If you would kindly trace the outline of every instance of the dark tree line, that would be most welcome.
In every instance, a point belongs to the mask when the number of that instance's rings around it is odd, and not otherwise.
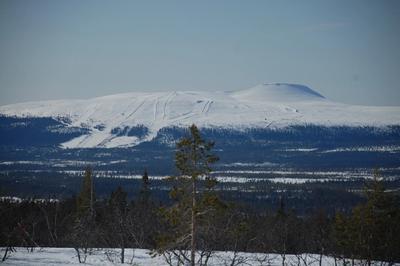
[[[21,201],[0,200],[0,246],[7,247],[2,255],[3,259],[18,246],[26,247],[31,251],[39,247],[71,247],[75,249],[80,262],[84,262],[94,249],[101,248],[110,260],[124,263],[128,261],[125,251],[131,248],[146,248],[154,251],[154,255],[162,254],[168,263],[206,265],[216,250],[228,250],[234,252],[230,265],[239,265],[246,261],[239,252],[275,253],[280,255],[284,266],[288,254],[295,254],[300,264],[307,264],[307,258],[304,254],[319,254],[318,260],[321,265],[323,256],[333,256],[338,264],[353,263],[357,260],[362,260],[369,265],[374,259],[391,263],[400,261],[400,210],[398,197],[385,190],[378,175],[364,187],[365,202],[345,213],[338,210],[335,215],[330,215],[323,209],[317,209],[311,215],[299,216],[296,211],[285,206],[285,199],[281,198],[277,209],[263,212],[253,211],[247,206],[222,201],[214,189],[216,181],[209,176],[211,164],[218,159],[212,154],[212,143],[204,141],[199,134],[198,130],[193,126],[188,137],[183,139],[178,145],[176,163],[181,175],[170,179],[172,186],[170,204],[160,203],[151,191],[151,180],[146,169],[143,175],[141,187],[137,197],[129,202],[125,188],[119,187],[106,198],[97,198],[91,168],[86,169],[80,192],[76,197],[62,200],[39,200],[29,199]]]

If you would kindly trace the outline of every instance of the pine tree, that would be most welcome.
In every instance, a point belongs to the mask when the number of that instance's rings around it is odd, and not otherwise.
[[[78,216],[81,216],[88,213],[89,212],[93,214],[94,210],[93,206],[95,199],[94,189],[93,185],[92,174],[92,169],[88,166],[85,170],[84,178],[83,180],[82,187],[77,199],[77,210]]]
[[[77,208],[76,217],[73,230],[72,238],[75,250],[76,250],[79,262],[85,262],[87,256],[92,246],[94,246],[97,237],[96,216],[94,205],[95,199],[95,195],[92,176],[92,169],[88,166],[85,171],[82,187],[77,199]]]
[[[393,197],[385,191],[382,180],[379,176],[378,172],[375,172],[373,180],[368,183],[365,188],[366,202],[355,207],[352,212],[351,216],[346,217],[342,214],[338,214],[334,223],[337,244],[341,249],[341,255],[350,256],[354,265],[354,258],[365,259],[367,264],[370,266],[373,260],[381,260],[389,262],[393,262],[399,259],[400,243],[397,236],[400,234],[400,230],[398,225],[400,221],[400,210]]]
[[[139,204],[143,205],[145,207],[149,205],[150,195],[150,183],[148,174],[147,169],[145,169],[142,178],[142,186],[140,190],[139,200]]]
[[[398,237],[398,229],[399,227],[395,225],[399,220],[400,211],[393,198],[385,189],[382,178],[380,176],[378,170],[375,170],[373,180],[366,184],[365,194],[367,198],[367,202],[355,209],[359,212],[352,215],[355,216],[358,214],[360,222],[360,246],[361,256],[367,260],[367,264],[371,266],[371,261],[375,259],[390,261],[393,261],[394,257],[390,253],[399,241],[395,241]],[[397,255],[399,250],[397,244]],[[393,237],[393,235],[397,235],[397,237]],[[395,232],[397,228],[397,234]]]
[[[216,183],[215,179],[210,176],[211,170],[210,165],[217,161],[218,157],[213,154],[212,149],[215,143],[206,141],[201,137],[200,132],[196,126],[192,125],[189,129],[190,135],[180,140],[177,144],[177,150],[175,156],[175,165],[181,175],[169,178],[175,183],[170,193],[170,197],[175,200],[175,204],[170,208],[165,210],[164,214],[171,228],[171,235],[160,238],[159,245],[162,252],[168,250],[179,249],[178,259],[182,264],[184,260],[194,266],[196,261],[196,256],[199,221],[203,220],[204,216],[209,212],[218,204],[218,200],[211,193],[206,193],[198,187],[200,178],[204,178],[205,182],[205,190],[209,192]],[[186,249],[190,249],[190,256],[184,253]]]
[[[106,235],[108,235],[108,240],[112,245],[120,248],[120,262],[123,263],[125,262],[125,250],[129,243],[129,230],[127,220],[128,211],[127,198],[127,193],[119,186],[116,190],[112,192],[109,200],[108,207],[108,212],[107,214],[108,218],[108,222],[106,228]]]

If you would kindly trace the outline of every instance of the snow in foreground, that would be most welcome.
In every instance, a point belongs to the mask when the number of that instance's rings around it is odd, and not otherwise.
[[[74,249],[70,248],[47,248],[37,249],[32,252],[28,252],[27,248],[18,248],[16,252],[11,254],[8,258],[2,265],[24,265],[29,266],[58,265],[84,265],[79,263]],[[85,265],[161,265],[168,265],[165,261],[162,256],[151,257],[149,250],[142,249],[126,250],[126,263],[122,264],[118,262],[118,250],[109,249],[109,253],[115,253],[107,258],[104,250],[95,251],[93,255],[88,256]],[[240,253],[236,259],[236,265],[282,265],[282,259],[280,255],[273,254]],[[318,265],[318,255],[307,254],[297,255],[286,255],[286,265]],[[234,254],[231,252],[216,252],[210,260],[208,265],[231,265]],[[329,257],[323,257],[323,265],[334,265],[334,259]],[[2,256],[5,248],[1,248],[1,254]]]

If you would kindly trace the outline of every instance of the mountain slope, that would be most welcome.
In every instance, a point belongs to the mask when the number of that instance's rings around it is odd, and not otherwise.
[[[32,102],[9,105],[0,107],[0,115],[23,117],[51,117],[63,122],[66,128],[84,128],[87,133],[63,143],[63,147],[116,147],[133,146],[139,143],[153,139],[160,129],[173,126],[186,127],[193,123],[201,127],[214,128],[212,127],[241,129],[250,128],[280,128],[292,125],[300,125],[311,124],[327,126],[383,126],[400,124],[400,107],[385,107],[355,106],[332,102],[306,86],[294,84],[280,83],[264,84],[248,89],[232,92],[216,92],[182,91],[142,93],[138,92],[113,95],[83,100],[68,100]]]

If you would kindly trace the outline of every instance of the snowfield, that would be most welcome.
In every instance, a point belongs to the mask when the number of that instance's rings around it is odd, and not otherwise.
[[[282,83],[266,83],[247,89],[231,92],[180,91],[164,92],[136,92],[112,95],[84,100],[63,100],[19,103],[0,107],[0,115],[24,117],[52,117],[60,120],[68,127],[89,128],[89,134],[82,135],[62,144],[63,148],[80,148],[103,147],[107,148],[134,146],[144,141],[152,140],[161,128],[176,126],[181,127],[186,127],[194,123],[199,127],[244,129],[249,128],[281,128],[291,125],[303,125],[310,124],[328,126],[376,126],[381,127],[400,124],[400,107],[356,106],[333,102],[307,87],[302,85]],[[144,125],[148,130],[143,136],[121,135],[115,134],[115,130],[135,127]]]
[[[151,257],[149,250],[141,249],[126,249],[126,259],[125,264],[118,263],[118,249],[107,249],[109,256],[105,256],[106,249],[94,251],[94,254],[88,256],[85,264],[79,264],[76,254],[73,248],[50,248],[36,249],[32,252],[28,252],[27,248],[17,248],[17,252],[11,254],[9,257],[2,265],[34,266],[63,265],[99,265],[104,266],[119,265],[148,265],[161,266],[168,265],[165,261],[162,256]],[[278,265],[282,265],[282,257],[278,254],[246,253],[237,253],[237,261],[243,262],[234,265]],[[320,255],[306,254],[300,254],[296,255],[286,255],[286,265],[314,265],[319,265],[318,260]],[[234,252],[215,252],[207,265],[223,266],[230,265],[234,256]],[[333,257],[323,257],[322,265],[335,265]],[[387,264],[378,262],[374,265],[389,265]],[[360,265],[362,262],[356,260],[356,265]],[[341,265],[342,261],[338,261],[338,265]],[[3,247],[1,254],[3,256]]]

